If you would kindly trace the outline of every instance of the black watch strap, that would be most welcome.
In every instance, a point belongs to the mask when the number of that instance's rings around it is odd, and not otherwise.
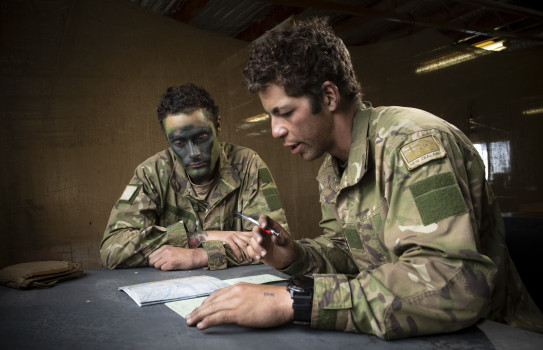
[[[313,286],[314,282],[312,276],[303,275],[299,276],[294,276],[290,278],[286,288],[290,293],[293,303],[292,305],[294,313],[293,321],[295,324],[310,325],[311,323],[311,317],[313,301]]]

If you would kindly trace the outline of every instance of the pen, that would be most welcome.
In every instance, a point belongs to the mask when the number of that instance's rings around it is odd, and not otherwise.
[[[279,233],[278,233],[272,229],[264,229],[259,225],[258,221],[248,216],[243,214],[236,211],[234,211],[235,214],[248,221],[259,227],[261,230],[269,234],[272,234],[276,236],[279,236]]]

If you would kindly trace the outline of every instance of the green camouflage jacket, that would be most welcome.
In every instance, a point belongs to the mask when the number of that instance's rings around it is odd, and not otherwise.
[[[271,174],[265,163],[255,152],[250,149],[221,142],[220,167],[213,191],[206,201],[199,200],[182,166],[177,162],[173,151],[169,148],[148,159],[136,168],[134,175],[121,197],[112,210],[101,244],[101,256],[103,264],[109,268],[143,266],[148,265],[148,256],[161,245],[170,245],[178,247],[189,248],[187,233],[199,230],[225,230],[247,231],[252,229],[253,225],[234,216],[234,211],[239,211],[258,220],[259,214],[267,214],[279,222],[288,226],[278,191]],[[208,255],[210,269],[220,269],[248,263],[237,259],[228,246],[219,241],[207,241],[202,244]]]
[[[426,112],[412,108],[392,107],[373,108],[365,106],[357,112],[353,127],[350,153],[346,169],[342,172],[336,159],[328,154],[318,174],[324,234],[316,239],[306,239],[296,242],[301,258],[283,271],[289,274],[314,274],[315,284],[311,327],[374,334],[385,339],[454,331],[468,326],[485,317],[534,330],[541,327],[541,315],[525,289],[507,252],[503,223],[497,202],[485,178],[484,164],[471,143],[461,131],[452,125]]]

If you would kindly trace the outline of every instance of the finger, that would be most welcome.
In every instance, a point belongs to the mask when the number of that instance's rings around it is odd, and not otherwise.
[[[149,256],[149,265],[154,267],[156,263],[160,260],[160,255],[155,252],[154,252],[150,255]]]
[[[265,256],[267,252],[261,244],[264,240],[264,239],[259,231],[261,231],[257,228],[256,227],[253,231],[253,236],[251,240],[250,245],[253,250],[253,252],[250,256],[255,259],[259,260],[264,256]]]
[[[286,232],[283,227],[268,216],[266,215],[261,215],[259,218],[259,223],[262,228],[267,229],[272,229],[276,232],[281,236],[281,232]]]
[[[243,261],[243,257],[241,253],[237,243],[230,239],[229,238],[226,242],[233,252],[239,261]]]
[[[208,316],[204,318],[196,325],[199,330],[203,330],[217,325],[229,323],[235,323],[235,315],[234,311],[230,310],[222,310],[215,313],[213,313]]]
[[[259,258],[257,258],[258,254],[256,254],[256,252],[250,244],[247,248],[247,252],[248,256],[251,260],[252,262],[252,259],[256,259],[259,260]]]
[[[264,234],[258,226],[254,226],[253,230],[251,232],[252,236],[252,240],[254,240],[257,244],[261,245],[264,240]]]

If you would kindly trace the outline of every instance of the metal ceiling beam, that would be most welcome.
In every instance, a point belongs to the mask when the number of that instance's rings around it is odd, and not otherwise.
[[[543,12],[536,10],[507,3],[493,0],[453,0],[453,1],[462,3],[474,6],[477,6],[489,9],[527,17],[538,20],[543,20]]]
[[[543,38],[519,35],[515,33],[505,31],[474,27],[467,28],[446,22],[438,21],[432,22],[421,19],[417,19],[408,13],[399,13],[388,11],[377,10],[360,6],[335,3],[319,0],[267,0],[271,3],[296,7],[307,8],[311,8],[336,12],[358,16],[368,16],[411,25],[415,25],[438,29],[456,31],[473,35],[480,35],[490,37],[496,37],[537,42],[543,43]]]
[[[240,40],[251,41],[256,39],[262,35],[268,30],[272,28],[286,19],[292,15],[296,15],[300,13],[304,10],[303,8],[287,6],[274,6],[274,7],[270,14],[266,16],[263,20],[251,26],[235,37]]]
[[[190,0],[184,2],[179,10],[169,16],[172,18],[185,23],[189,23],[207,4],[211,0]]]

